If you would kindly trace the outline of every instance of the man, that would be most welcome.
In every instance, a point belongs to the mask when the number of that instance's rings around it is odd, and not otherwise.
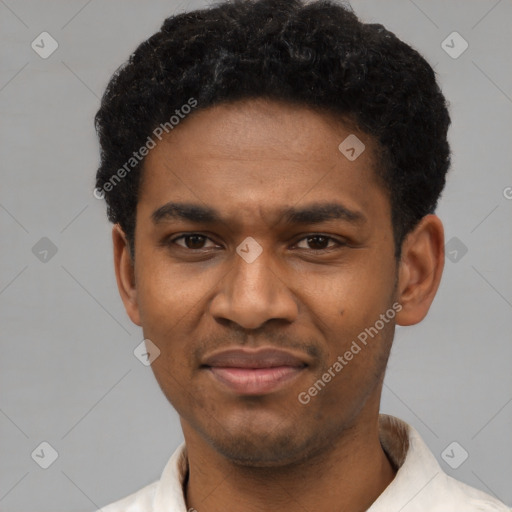
[[[128,315],[143,331],[152,367],[160,387],[179,414],[185,441],[168,462],[160,480],[102,510],[107,511],[274,511],[504,511],[509,509],[493,498],[446,475],[416,431],[398,418],[378,414],[382,385],[396,325],[413,325],[425,318],[440,283],[444,258],[443,225],[434,212],[451,160],[446,135],[451,118],[431,67],[418,53],[379,25],[362,24],[349,9],[327,1],[306,3],[299,0],[233,1],[166,19],[160,31],[141,45],[109,83],[96,119],[102,158],[94,194],[106,199],[113,228],[114,258],[118,287]]]

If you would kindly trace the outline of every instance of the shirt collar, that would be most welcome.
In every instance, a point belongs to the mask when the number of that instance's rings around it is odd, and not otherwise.
[[[386,512],[390,510],[403,510],[412,511],[417,504],[421,510],[426,510],[424,498],[414,503],[415,499],[428,484],[444,473],[436,459],[419,434],[411,425],[393,416],[381,414],[379,418],[379,436],[382,447],[397,470],[396,476],[366,512]]]
[[[398,471],[395,478],[366,512],[387,512],[391,510],[399,510],[407,505],[433,480],[439,475],[443,473],[437,461],[416,430],[404,421],[389,415],[379,414],[379,435],[381,444],[388,457]],[[184,498],[183,487],[188,471],[188,466],[186,444],[182,443],[176,450],[165,467],[156,491],[155,500],[155,510],[172,510],[178,512],[187,512]]]

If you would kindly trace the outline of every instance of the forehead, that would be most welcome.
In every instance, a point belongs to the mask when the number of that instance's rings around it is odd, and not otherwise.
[[[373,205],[382,214],[387,208],[387,195],[376,176],[376,144],[372,137],[357,130],[348,121],[310,108],[261,99],[254,99],[224,104],[196,111],[165,136],[146,157],[138,202],[142,209],[160,206],[172,200],[200,203],[211,206],[228,214],[236,213],[237,219],[271,216],[282,210],[283,205],[291,206],[304,202],[334,201],[341,200],[346,207],[353,210],[367,209]]]

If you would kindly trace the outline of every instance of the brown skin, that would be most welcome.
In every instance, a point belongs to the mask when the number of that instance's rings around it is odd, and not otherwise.
[[[442,224],[436,215],[427,215],[404,241],[400,263],[395,260],[389,196],[375,174],[375,143],[372,138],[331,117],[306,108],[261,100],[251,100],[197,111],[170,133],[146,158],[137,211],[135,262],[131,262],[127,240],[118,224],[112,229],[118,287],[129,317],[162,351],[152,366],[159,385],[180,416],[191,468],[186,488],[187,506],[202,512],[217,512],[229,510],[288,512],[311,510],[366,511],[396,475],[379,442],[378,418],[383,379],[394,333],[394,324],[413,325],[425,317],[439,285],[444,261]],[[272,346],[291,350],[308,364],[297,378],[273,393],[252,398],[228,391],[200,366],[205,357],[222,348]],[[308,390],[365,329],[373,324],[397,301],[403,308],[306,406],[297,401],[298,394]],[[279,209],[334,201],[365,216],[360,224],[337,218],[316,224],[285,225]],[[224,221],[210,225],[173,218],[154,224],[151,213],[169,201],[192,203],[216,209]],[[353,163],[340,153],[337,145],[353,132],[366,144],[366,149]],[[259,242],[264,252],[249,264],[234,251],[249,235]],[[200,233],[208,238],[173,240],[183,233]],[[308,239],[313,234],[329,235],[333,240]]]

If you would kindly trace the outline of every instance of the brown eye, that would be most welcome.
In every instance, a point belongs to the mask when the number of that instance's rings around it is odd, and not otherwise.
[[[209,240],[206,236],[198,234],[190,234],[188,235],[182,235],[172,240],[172,242],[178,245],[187,249],[194,250],[199,250],[207,247],[204,246],[205,242]],[[185,244],[178,243],[177,240],[183,240]]]
[[[326,236],[322,235],[311,235],[304,238],[299,242],[298,246],[301,248],[313,250],[318,251],[325,250],[333,247],[333,245],[329,246],[329,242],[334,242],[335,245],[343,245],[331,237]],[[307,247],[300,247],[299,244],[306,241]]]

